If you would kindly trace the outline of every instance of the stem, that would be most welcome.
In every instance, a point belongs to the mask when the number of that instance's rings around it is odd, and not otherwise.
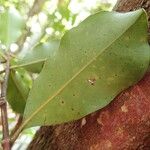
[[[19,116],[19,117],[16,124],[14,128],[11,132],[10,137],[12,137],[16,132],[21,125],[23,120],[23,116]],[[13,145],[15,141],[11,141],[11,147]]]
[[[33,4],[33,5],[28,13],[28,18],[34,16],[34,15],[39,13],[40,12],[42,8],[44,3],[45,3],[45,0],[35,0]]]
[[[28,63],[18,65],[10,66],[9,68],[10,70],[18,68],[23,67],[34,64],[41,62],[43,62],[47,60],[45,59],[41,59],[37,61],[33,61]],[[0,74],[5,73],[5,70],[1,70],[0,73]]]
[[[11,143],[14,143],[24,128],[24,122],[23,124],[21,120],[21,124],[20,122],[19,126],[12,136],[10,140],[11,140]]]
[[[15,69],[17,68],[26,66],[26,63],[25,65],[23,64],[24,65],[20,65],[10,66],[9,68],[10,70]],[[5,73],[5,70],[1,70],[0,73],[0,74]]]
[[[11,138],[13,136],[16,131],[20,126],[21,125],[23,120],[23,116],[19,116],[19,117],[15,126],[12,130],[10,136]],[[12,143],[11,142],[11,144],[12,144]]]
[[[6,65],[4,80],[5,81],[1,82],[1,94],[0,101],[1,113],[2,127],[3,135],[2,146],[4,150],[10,150],[11,148],[10,144],[9,131],[8,124],[7,109],[6,94],[7,90],[7,86],[9,74],[10,68],[9,70],[10,62],[10,58],[8,54]]]

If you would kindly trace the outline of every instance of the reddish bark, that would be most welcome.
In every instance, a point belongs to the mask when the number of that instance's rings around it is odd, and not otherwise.
[[[103,149],[105,150],[110,149],[114,150],[137,149],[144,148],[144,150],[149,148],[150,150],[150,73],[148,73],[143,80],[141,80],[138,84],[119,95],[112,103],[105,108],[98,112],[87,117],[86,119],[86,123],[80,130],[80,135],[78,141],[82,143],[80,144],[79,145],[80,149]],[[145,143],[149,141],[149,143]]]

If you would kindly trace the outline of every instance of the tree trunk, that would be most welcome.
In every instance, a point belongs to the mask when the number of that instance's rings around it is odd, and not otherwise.
[[[150,73],[147,73],[143,79],[139,83],[134,86],[123,92],[112,101],[108,106],[77,121],[55,126],[41,127],[30,144],[27,150],[150,150]],[[150,0],[119,0],[115,8],[118,11],[129,11],[137,9],[141,7],[145,8],[150,16]]]

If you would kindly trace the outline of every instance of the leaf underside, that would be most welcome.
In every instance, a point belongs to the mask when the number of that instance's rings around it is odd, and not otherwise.
[[[149,47],[147,41],[147,24],[146,15],[144,11],[141,9],[136,11],[127,13],[107,12],[100,12],[89,17],[78,26],[72,29],[64,35],[61,41],[59,49],[56,55],[50,58],[46,62],[42,71],[39,76],[35,81],[32,89],[29,95],[26,106],[24,116],[24,120],[21,128],[42,125],[53,125],[78,119],[105,106],[111,102],[115,96],[123,90],[134,84],[142,78],[148,67],[149,63]]]

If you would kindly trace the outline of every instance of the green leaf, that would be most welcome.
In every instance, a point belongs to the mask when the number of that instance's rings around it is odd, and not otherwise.
[[[57,41],[48,41],[50,42],[42,43],[41,43],[36,46],[31,50],[26,53],[23,57],[23,58],[18,61],[17,65],[22,66],[26,69],[31,72],[36,72],[34,73],[40,72],[42,68],[44,63],[49,56],[54,57],[57,51],[59,46],[59,42]]]
[[[6,45],[7,49],[10,45],[10,44],[16,42],[17,38],[19,38],[20,35],[25,23],[22,17],[19,13],[15,8],[11,8],[4,11],[5,12],[0,13],[0,40],[2,43],[2,44]]]
[[[123,90],[134,84],[142,78],[148,68],[149,62],[149,46],[147,40],[147,25],[146,14],[141,8],[140,10],[128,13],[106,12],[100,12],[89,17],[78,26],[74,28],[64,35],[61,41],[58,53],[55,57],[51,57],[46,62],[39,76],[34,83],[28,98],[25,110],[23,123],[20,129],[33,126],[42,125],[52,125],[66,122],[78,119],[105,106],[111,102],[115,96]]]
[[[10,73],[8,83],[7,95],[7,99],[12,108],[15,112],[20,113],[22,114],[24,111],[25,106],[29,91],[31,87],[32,81],[30,77],[27,72],[23,69],[19,69],[15,70],[12,70]]]

